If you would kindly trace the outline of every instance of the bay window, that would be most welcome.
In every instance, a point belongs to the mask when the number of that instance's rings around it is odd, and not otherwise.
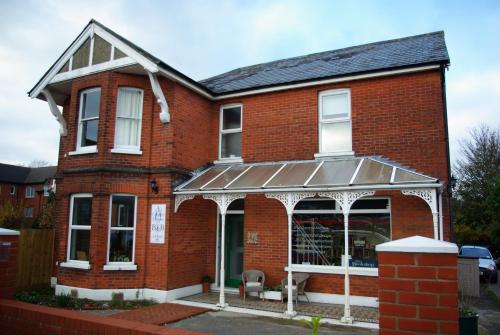
[[[141,128],[143,103],[143,90],[126,87],[122,87],[118,89],[115,131],[115,135],[114,148],[111,152],[134,153],[140,153]]]
[[[230,105],[221,107],[220,116],[219,152],[219,158],[222,160],[241,159],[242,133],[242,105]]]
[[[92,194],[74,194],[70,200],[70,212],[68,236],[67,263],[61,264],[63,266],[89,268],[89,259],[90,237],[91,228],[92,206]]]
[[[132,195],[119,194],[111,195],[110,204],[110,218],[109,229],[108,252],[107,265],[103,268],[106,270],[135,270],[134,259],[134,245],[135,235],[136,213],[136,196]]]
[[[100,100],[100,95],[101,91],[100,88],[93,88],[81,92],[80,97],[79,122],[77,144],[76,153],[97,152],[98,133]]]
[[[326,155],[330,154],[335,155],[352,155],[352,136],[351,113],[351,103],[350,90],[346,89],[339,89],[321,92],[319,95],[319,145],[320,151],[319,155]]]
[[[307,199],[298,203],[294,211],[292,230],[292,263],[298,265],[329,266],[343,266],[345,261],[344,240],[344,218],[341,208],[334,200],[324,199]],[[375,246],[391,240],[391,217],[389,200],[385,198],[371,198],[358,200],[353,204],[349,216],[348,234],[349,238],[349,265],[353,267],[374,268],[378,266],[375,250]]]

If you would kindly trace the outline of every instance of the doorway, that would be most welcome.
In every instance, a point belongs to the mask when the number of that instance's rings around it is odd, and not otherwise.
[[[241,276],[243,269],[243,233],[244,235],[243,224],[244,218],[243,214],[228,214],[226,217],[226,237],[225,272],[226,276],[225,281],[225,285],[229,287],[238,287],[241,281]]]

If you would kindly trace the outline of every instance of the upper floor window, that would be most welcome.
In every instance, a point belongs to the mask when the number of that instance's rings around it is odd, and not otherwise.
[[[28,198],[33,198],[35,195],[35,190],[33,186],[27,186],[25,192],[25,197]]]
[[[101,91],[100,88],[93,88],[81,92],[80,97],[79,119],[79,123],[77,145],[77,151],[97,151],[98,132],[100,101],[100,95]]]
[[[24,217],[27,218],[33,218],[34,214],[34,208],[32,207],[26,207],[28,208],[24,208]]]
[[[320,154],[352,154],[352,138],[351,115],[351,103],[350,90],[346,89],[340,89],[321,92],[319,96],[319,140]]]
[[[45,184],[43,187],[43,195],[44,197],[48,197],[50,194],[50,186],[49,184]]]
[[[10,195],[15,195],[16,193],[16,186],[11,186],[10,191]]]
[[[118,89],[117,108],[116,116],[114,149],[136,152],[140,150],[141,129],[143,98],[143,91],[139,89],[124,87]]]
[[[241,158],[242,127],[242,105],[229,105],[221,107],[220,116],[219,156],[220,159]]]

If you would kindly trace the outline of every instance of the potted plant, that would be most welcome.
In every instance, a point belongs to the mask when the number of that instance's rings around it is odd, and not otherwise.
[[[203,293],[208,293],[210,288],[210,284],[212,281],[211,277],[207,275],[206,275],[202,277],[202,283]]]
[[[471,297],[463,295],[460,291],[459,294],[459,304],[460,302],[459,311],[459,335],[478,335],[478,320],[479,316],[471,307]]]

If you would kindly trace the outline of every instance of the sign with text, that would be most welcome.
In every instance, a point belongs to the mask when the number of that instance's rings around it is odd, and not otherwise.
[[[150,239],[150,243],[163,244],[165,239],[165,234],[166,212],[166,204],[152,204],[151,211],[151,224]]]

